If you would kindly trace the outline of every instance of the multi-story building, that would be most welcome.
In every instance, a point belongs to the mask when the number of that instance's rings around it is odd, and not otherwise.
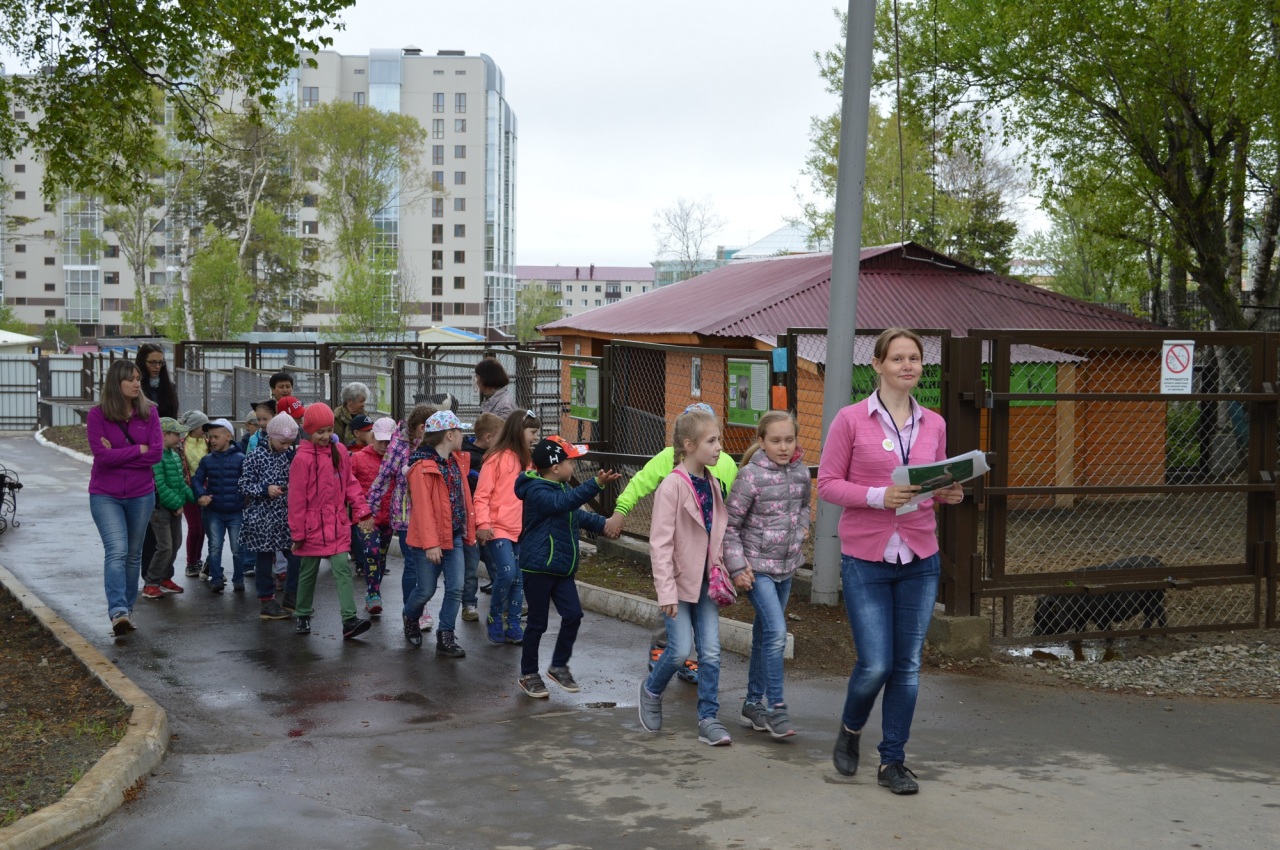
[[[554,295],[565,316],[572,316],[647,292],[654,288],[654,267],[609,267],[590,265],[578,266],[517,266],[517,291],[529,288],[546,290]]]
[[[428,135],[424,167],[443,191],[410,208],[391,207],[379,216],[377,227],[397,249],[399,267],[413,286],[404,305],[410,330],[443,324],[482,334],[491,329],[508,332],[515,325],[515,251],[516,117],[506,100],[504,75],[490,57],[446,50],[430,55],[409,47],[350,56],[327,51],[305,58],[287,85],[301,110],[339,99],[416,117]],[[117,335],[136,294],[132,274],[109,233],[103,233],[101,209],[88,198],[42,198],[40,191],[43,168],[39,160],[26,152],[2,167],[9,186],[3,214],[22,225],[0,234],[0,282],[5,300],[21,320],[34,324],[63,319],[77,324],[85,336]],[[296,215],[300,234],[324,239],[328,235],[318,220],[315,196],[307,195]],[[154,240],[155,267],[148,272],[153,283],[170,286],[164,258],[172,250],[172,236],[159,231]],[[324,309],[327,285],[322,283],[311,299],[321,307],[300,317],[299,330],[322,330],[331,317]]]

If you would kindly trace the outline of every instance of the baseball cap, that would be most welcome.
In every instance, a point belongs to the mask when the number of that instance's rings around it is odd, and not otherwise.
[[[179,418],[180,423],[186,426],[189,432],[201,429],[210,421],[207,415],[198,410],[190,410],[182,414]]]
[[[213,428],[224,428],[234,435],[235,429],[231,422],[224,418],[220,418],[208,422],[204,427],[206,433]]]
[[[583,444],[573,444],[558,435],[552,435],[539,441],[532,450],[532,458],[534,466],[538,469],[545,469],[555,465],[567,459],[580,457],[588,452],[588,446]]]
[[[426,433],[446,431],[454,429],[467,430],[473,426],[461,422],[453,412],[446,410],[433,414],[426,420],[425,429]]]
[[[394,420],[388,417],[382,417],[372,423],[373,435],[376,440],[391,440],[396,430],[396,424]]]
[[[182,435],[188,433],[191,429],[187,426],[172,417],[161,417],[160,422],[162,433],[172,433]]]
[[[276,407],[277,413],[287,413],[292,417],[296,419],[301,418],[305,410],[305,406],[294,396],[284,396],[278,400]]]
[[[352,431],[363,431],[372,429],[374,424],[372,418],[365,414],[358,414],[353,416],[350,423],[350,427]]]

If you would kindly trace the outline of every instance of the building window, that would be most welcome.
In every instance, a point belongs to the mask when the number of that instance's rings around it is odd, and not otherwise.
[[[366,106],[366,93],[361,91],[353,92],[353,102],[358,106]]]
[[[48,229],[43,232],[43,237],[48,240],[56,239],[56,234],[54,230]]]
[[[52,266],[56,265],[56,261],[54,257],[44,257],[44,266]]]
[[[26,279],[27,275],[26,270],[16,270],[14,274],[16,279]]]
[[[444,119],[432,119],[432,139],[440,139],[444,138]]]
[[[366,69],[362,68],[358,68],[354,70],[354,74],[359,75],[366,75]]]
[[[443,250],[433,250],[431,253],[431,266],[433,270],[443,270]]]
[[[15,191],[14,196],[15,200],[24,200],[26,197],[26,192],[21,190]]]
[[[15,110],[14,114],[15,120],[25,120],[25,110]]]
[[[432,322],[439,322],[443,321],[443,305],[438,302],[434,302],[431,306]]]
[[[459,159],[466,158],[466,145],[454,145],[454,155],[455,159]]]
[[[155,286],[163,286],[166,282],[166,273],[162,272],[150,272],[149,279],[150,285]]]
[[[319,88],[312,86],[303,87],[303,97],[302,99],[304,108],[317,106],[319,103]]]
[[[305,208],[314,208],[317,204],[317,196],[313,194],[304,194],[302,200],[302,206]]]
[[[153,257],[160,258],[164,258],[166,250],[164,246],[160,245],[156,245],[151,247],[151,252]]]
[[[444,198],[432,198],[432,217],[441,218],[444,216]]]
[[[432,276],[432,296],[442,296],[444,291],[443,276]]]
[[[444,171],[432,171],[432,182],[438,186],[443,186],[444,182]]]
[[[445,113],[445,93],[441,92],[437,92],[433,94],[433,113]]]
[[[453,262],[456,264],[465,264],[465,251],[461,250],[455,250],[453,253]]]
[[[432,145],[432,165],[444,165],[444,145]]]
[[[456,197],[454,199],[454,211],[466,211],[466,198]]]
[[[444,70],[440,69],[435,69],[437,70],[433,70],[433,75],[444,75]]]
[[[464,70],[455,70],[455,75],[459,76],[466,75],[468,71]]]
[[[454,226],[453,235],[459,238],[465,238],[465,224],[455,224]]]
[[[466,311],[466,306],[465,302],[454,302],[453,307],[454,315],[465,315]]]
[[[466,171],[454,171],[454,185],[466,185]]]
[[[466,132],[467,126],[466,128],[467,123],[466,119],[455,119],[455,132]]]
[[[50,203],[45,203],[43,207],[43,212],[50,213],[54,211],[54,204]]]
[[[111,259],[119,257],[119,245],[107,245],[104,251],[104,258],[108,258]]]
[[[444,240],[444,224],[432,224],[432,244],[442,244]]]
[[[626,293],[631,293],[633,288],[629,285],[628,285],[624,287]]]
[[[595,299],[594,304],[594,306],[601,306],[601,299]]]
[[[465,276],[455,276],[453,279],[453,287],[455,290],[460,289],[465,289]]]
[[[466,113],[466,93],[455,93],[455,113]]]
[[[314,235],[318,234],[318,220],[302,221],[302,233],[309,235]]]
[[[104,272],[104,284],[119,284],[120,280],[120,272]]]
[[[47,318],[52,318],[56,317],[56,312],[52,309],[46,309],[44,312],[44,316]]]
[[[44,286],[44,291],[49,292],[55,291],[55,284],[51,283],[45,283]]]
[[[594,291],[599,294],[602,290],[602,289],[601,285],[597,284],[596,286],[595,284]]]
[[[14,164],[14,173],[25,173],[26,169],[25,164]]]

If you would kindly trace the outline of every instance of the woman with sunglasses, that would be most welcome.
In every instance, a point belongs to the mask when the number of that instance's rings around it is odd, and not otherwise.
[[[168,373],[166,359],[163,349],[154,343],[145,343],[139,347],[135,360],[138,370],[142,377],[142,389],[144,396],[157,407],[160,417],[178,418],[179,402],[175,386]]]

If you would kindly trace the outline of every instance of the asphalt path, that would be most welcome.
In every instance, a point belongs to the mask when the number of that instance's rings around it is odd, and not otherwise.
[[[790,681],[786,693],[799,736],[781,743],[735,724],[746,681],[745,660],[727,653],[722,670],[721,715],[735,738],[731,747],[711,748],[696,742],[694,687],[674,680],[667,692],[665,731],[648,735],[638,725],[635,694],[645,668],[649,630],[588,613],[571,664],[583,690],[531,701],[516,688],[518,648],[487,645],[481,623],[458,623],[465,660],[436,658],[430,636],[421,651],[407,648],[398,625],[400,558],[383,588],[390,615],[359,640],[342,642],[332,576],[322,571],[311,637],[293,636],[289,621],[261,621],[253,593],[214,595],[194,579],[178,578],[188,593],[156,602],[138,597],[135,632],[120,640],[110,635],[101,580],[102,550],[86,504],[87,466],[23,437],[0,437],[0,462],[20,473],[19,525],[0,536],[0,561],[167,709],[173,734],[169,754],[135,802],[61,847],[201,848],[504,848],[1031,848],[1280,848],[1280,706],[1269,702],[1143,698],[995,682],[959,674],[925,671],[908,760],[922,784],[916,797],[895,797],[876,785],[870,768],[852,779],[836,775],[829,757],[846,686],[843,678]],[[544,666],[556,628],[555,618],[543,646]],[[869,742],[863,763],[876,761]]]

